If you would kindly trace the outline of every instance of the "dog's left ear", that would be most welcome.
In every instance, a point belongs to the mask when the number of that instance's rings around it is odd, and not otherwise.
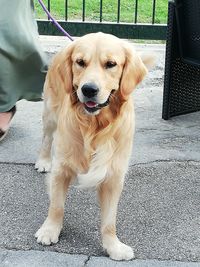
[[[139,83],[143,80],[148,71],[140,56],[136,52],[133,47],[129,44],[124,44],[125,56],[126,58],[124,66],[121,80],[120,87],[121,94],[124,99],[127,99],[137,85]]]

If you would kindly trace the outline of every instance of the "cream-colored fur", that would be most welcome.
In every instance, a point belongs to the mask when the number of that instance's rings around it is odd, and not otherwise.
[[[98,192],[101,209],[101,230],[103,247],[112,259],[119,260],[128,260],[134,257],[133,249],[119,241],[116,235],[116,216],[118,203],[122,189],[131,151],[134,129],[134,109],[131,94],[136,85],[144,78],[147,70],[141,59],[131,45],[111,35],[100,33],[93,33],[78,39],[62,51],[56,55],[48,72],[44,88],[44,111],[43,115],[44,133],[42,146],[39,158],[35,167],[40,171],[50,171],[50,184],[49,188],[50,204],[48,216],[41,228],[36,232],[37,241],[46,245],[57,242],[63,222],[65,195],[70,184],[74,179],[78,177],[79,186],[83,188],[95,187]],[[96,85],[99,90],[95,100],[100,106],[109,101],[104,107],[92,111],[85,106],[92,104],[86,102],[82,87],[88,83]]]

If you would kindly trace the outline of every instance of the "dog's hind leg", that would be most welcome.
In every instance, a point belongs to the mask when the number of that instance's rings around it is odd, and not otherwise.
[[[47,109],[46,104],[45,105],[45,106],[43,114],[43,136],[42,143],[39,156],[37,161],[35,165],[35,167],[38,171],[39,172],[49,172],[51,168],[51,151],[53,139],[53,134],[56,128],[56,123],[53,119],[53,113]]]
[[[119,173],[115,173],[110,177],[105,180],[100,186],[98,190],[99,198],[101,209],[101,231],[103,247],[107,252],[110,257],[115,260],[129,260],[135,257],[132,248],[119,241],[119,240],[116,234],[116,222],[117,208],[120,196],[122,191],[123,185],[123,180],[125,180],[120,177]]]
[[[52,169],[49,179],[50,179],[49,192],[50,200],[50,204],[47,218],[46,219],[40,229],[36,232],[35,237],[37,238],[37,242],[45,245],[49,245],[52,243],[57,243],[61,229],[62,229],[64,213],[64,206],[66,194],[68,188],[71,180],[74,176],[74,173],[70,169],[66,169],[62,164],[58,164],[53,162]]]

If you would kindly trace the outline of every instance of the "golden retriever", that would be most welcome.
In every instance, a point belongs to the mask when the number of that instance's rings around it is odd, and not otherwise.
[[[147,72],[146,66],[130,44],[112,35],[101,33],[91,33],[76,40],[55,56],[47,75],[44,87],[44,104],[43,121],[44,133],[41,151],[35,167],[40,171],[50,171],[49,186],[50,205],[47,218],[35,235],[38,242],[47,245],[58,242],[63,223],[65,195],[70,184],[77,176],[80,187],[86,188],[95,187],[98,193],[101,210],[101,231],[103,247],[111,258],[117,260],[131,260],[134,256],[132,248],[119,241],[116,232],[116,216],[119,199],[123,188],[124,180],[132,147],[134,128],[134,108],[131,93],[138,83],[142,81]]]

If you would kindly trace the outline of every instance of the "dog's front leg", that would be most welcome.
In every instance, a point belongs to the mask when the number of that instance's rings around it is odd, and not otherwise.
[[[44,106],[43,119],[43,136],[42,143],[39,156],[34,168],[38,170],[38,172],[49,172],[51,168],[51,151],[53,140],[53,134],[56,128],[56,124],[54,120],[53,119],[54,115],[46,106],[46,102]]]
[[[101,209],[101,231],[103,247],[107,252],[110,257],[115,260],[129,260],[135,257],[132,248],[119,241],[119,240],[116,234],[116,222],[117,208],[119,200],[123,187],[123,182],[120,178],[118,173],[113,176],[106,179],[100,186],[98,190],[99,197]]]
[[[57,243],[61,229],[62,229],[64,213],[64,206],[66,194],[68,188],[71,180],[74,175],[72,171],[62,166],[64,165],[59,164],[59,167],[52,167],[52,172],[50,175],[50,183],[49,188],[50,204],[48,214],[48,216],[43,224],[40,229],[36,232],[35,237],[37,238],[37,242],[42,244],[45,245],[49,245],[52,243]]]

